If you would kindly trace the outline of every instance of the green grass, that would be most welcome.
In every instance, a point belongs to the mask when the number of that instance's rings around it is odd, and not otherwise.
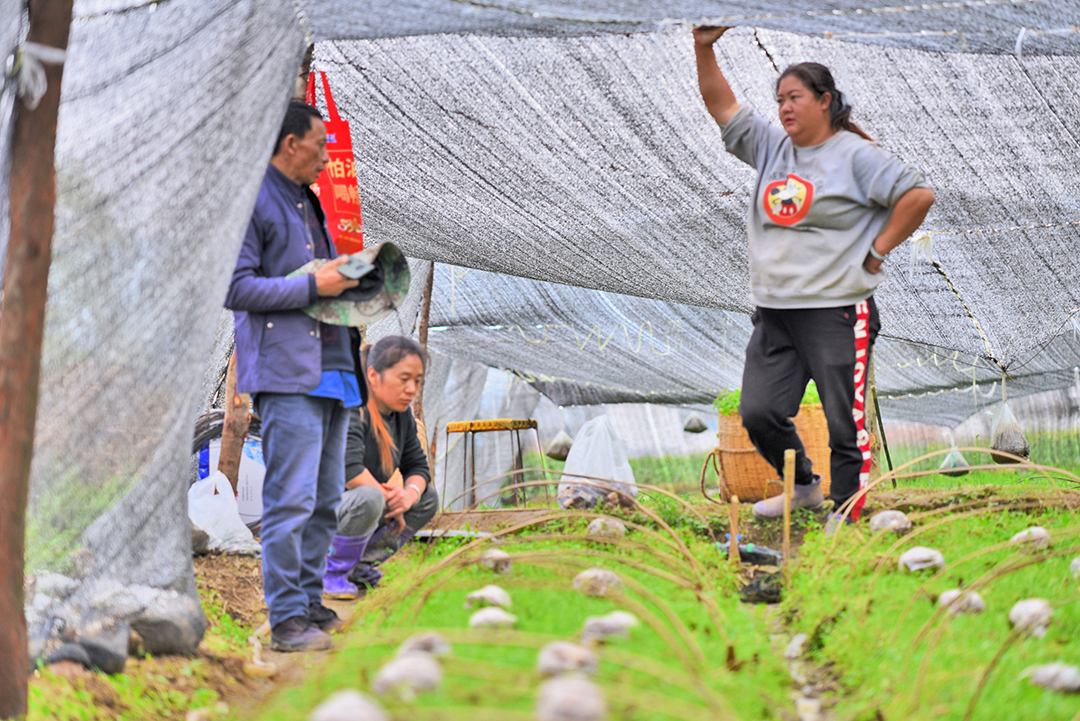
[[[125,673],[109,676],[98,674],[89,679],[70,682],[46,669],[39,670],[29,688],[29,712],[25,721],[75,721],[100,720],[137,721],[182,718],[186,710],[212,706],[220,700],[220,694],[208,687],[209,673],[206,660],[197,658],[162,661],[146,672],[139,672],[134,668],[135,662],[129,661]]]
[[[890,534],[872,538],[864,526],[860,532],[844,532],[837,544],[820,534],[812,534],[802,548],[792,590],[782,604],[791,631],[810,634],[813,660],[831,664],[836,681],[846,692],[837,704],[838,719],[963,719],[984,675],[988,678],[970,717],[977,719],[1073,719],[1080,705],[1074,697],[1055,694],[1030,685],[1019,676],[1027,667],[1058,661],[1074,664],[1080,661],[1080,588],[1069,572],[1069,561],[1080,553],[1080,525],[1069,511],[1046,508],[1035,517],[1022,511],[983,507],[964,513],[928,516],[916,524],[914,533],[901,540]],[[1021,637],[1011,644],[1007,614],[1014,603],[1028,597],[1043,597],[1055,607],[1055,619],[1045,639]],[[957,587],[976,588],[987,603],[986,613],[948,618],[933,605],[939,593]],[[937,573],[906,574],[896,567],[900,553],[919,544],[943,551],[948,567]],[[1052,551],[987,550],[1010,539],[1015,532],[1036,524],[1046,526],[1057,538]],[[989,664],[1005,648],[996,669]]]
[[[1080,431],[1040,431],[1024,433],[1030,445],[1032,462],[1062,468],[1076,472],[1080,467]],[[892,444],[889,449],[894,466],[898,466],[929,452],[947,449],[949,444],[942,443],[920,445],[908,445]],[[965,452],[964,456],[969,464],[986,464],[989,459],[989,454]],[[938,468],[944,456],[937,456],[934,460],[921,464],[920,468]],[[990,438],[975,438],[974,446],[989,448]],[[885,468],[885,456],[880,454],[881,465]]]
[[[983,686],[970,719],[1073,719],[1080,705],[1076,698],[1041,690],[1020,677],[1025,668],[1043,663],[1080,661],[1080,586],[1069,573],[1069,561],[1080,553],[1080,523],[1071,512],[1054,507],[1055,497],[1045,486],[1004,484],[990,490],[979,485],[996,474],[986,470],[954,498],[952,507],[914,513],[915,529],[908,537],[871,536],[865,523],[847,530],[836,540],[821,533],[819,513],[796,512],[795,529],[807,532],[779,613],[772,623],[763,608],[741,605],[733,594],[739,583],[707,537],[709,530],[722,536],[727,521],[714,516],[703,521],[673,500],[646,493],[645,506],[661,523],[642,510],[623,516],[660,534],[633,529],[624,545],[604,547],[580,538],[587,517],[567,517],[502,540],[500,547],[519,558],[508,579],[460,562],[481,549],[480,545],[455,561],[456,541],[417,550],[389,566],[388,585],[365,604],[366,614],[329,665],[313,671],[304,686],[278,693],[255,718],[264,721],[302,717],[335,689],[354,688],[369,692],[371,680],[405,637],[425,629],[443,632],[455,645],[441,689],[409,704],[392,697],[381,697],[394,719],[529,719],[540,680],[533,668],[539,646],[547,640],[576,638],[585,617],[623,607],[646,621],[630,639],[600,648],[601,669],[596,678],[610,702],[613,719],[791,718],[790,692],[802,685],[790,680],[781,651],[786,640],[799,631],[811,635],[808,673],[838,721],[870,719],[964,719],[978,689]],[[511,592],[519,622],[515,631],[488,633],[468,631],[464,597],[470,591],[495,581]],[[1055,608],[1055,621],[1045,639],[1011,638],[1006,614],[1017,600],[1033,596],[1045,597]],[[570,590],[572,575],[590,564],[610,568],[628,580],[625,596],[613,599],[587,598]],[[989,606],[983,615],[947,618],[933,605],[938,593],[954,587],[977,587]],[[941,573],[905,574],[896,569],[898,555],[917,544],[941,549],[950,565]],[[1046,525],[1057,538],[1050,552],[991,548],[1032,524]],[[672,551],[662,538],[677,539],[687,546],[689,557]],[[678,578],[700,584],[701,594],[684,587]],[[673,537],[659,531],[665,523],[675,528]]]
[[[26,567],[28,572],[47,570],[60,573],[71,573],[71,554],[81,546],[82,532],[120,500],[131,483],[130,479],[120,475],[108,478],[98,485],[85,483],[78,470],[72,470],[51,481],[51,488],[35,488],[28,504],[26,538]]]
[[[381,602],[370,606],[359,627],[354,627],[331,664],[310,674],[304,687],[280,692],[257,719],[299,719],[334,689],[369,688],[370,681],[404,638],[419,631],[438,630],[454,642],[454,656],[443,664],[445,676],[441,689],[409,704],[390,698],[381,699],[395,718],[529,718],[541,680],[534,669],[539,648],[546,641],[578,638],[585,618],[620,608],[633,611],[643,622],[628,639],[598,648],[601,664],[596,680],[605,689],[613,719],[709,719],[726,712],[741,718],[772,718],[775,707],[786,704],[787,674],[762,631],[756,608],[739,604],[734,594],[738,584],[711,544],[688,531],[676,534],[704,565],[701,577],[673,560],[679,556],[661,542],[638,530],[630,533],[633,542],[614,546],[581,540],[586,520],[574,518],[549,524],[532,535],[507,540],[500,546],[519,559],[507,579],[474,565],[449,564],[439,574],[426,574],[456,548],[454,544],[440,543],[426,553],[419,549],[393,565],[387,588],[380,590]],[[469,631],[467,624],[472,611],[462,608],[467,593],[489,583],[499,583],[510,592],[519,621],[513,632]],[[627,585],[625,594],[614,598],[589,598],[571,589],[574,574],[594,564],[617,571]],[[666,577],[669,573],[688,581],[703,580],[701,595]]]

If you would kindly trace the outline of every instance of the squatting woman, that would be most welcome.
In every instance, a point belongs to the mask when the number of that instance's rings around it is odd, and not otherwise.
[[[345,490],[337,510],[337,531],[328,554],[323,593],[326,598],[353,599],[358,597],[361,587],[371,588],[383,578],[378,566],[397,551],[434,517],[439,505],[425,452],[420,442],[410,405],[418,390],[426,366],[426,354],[417,342],[405,336],[388,336],[360,351],[357,366],[362,389],[366,389],[365,406],[351,410],[345,456]]]

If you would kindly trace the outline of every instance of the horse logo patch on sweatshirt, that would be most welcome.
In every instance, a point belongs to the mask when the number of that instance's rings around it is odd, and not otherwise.
[[[765,188],[763,201],[766,213],[769,219],[778,225],[789,226],[793,225],[805,217],[811,205],[813,198],[814,187],[812,183],[793,174],[789,173],[786,179],[772,182]]]

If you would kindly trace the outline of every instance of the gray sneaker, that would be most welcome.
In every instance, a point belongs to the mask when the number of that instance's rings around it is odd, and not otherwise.
[[[803,485],[795,485],[791,504],[791,508],[803,508],[818,509],[825,503],[821,487],[821,476],[815,476],[815,480],[811,484]],[[752,510],[756,517],[770,518],[783,516],[784,500],[784,494],[780,495],[755,503]]]
[[[271,649],[275,651],[290,652],[328,650],[333,644],[331,636],[318,628],[306,616],[295,616],[287,619],[272,628],[271,637]]]

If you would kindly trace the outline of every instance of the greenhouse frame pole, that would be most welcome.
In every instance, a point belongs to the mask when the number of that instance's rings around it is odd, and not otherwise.
[[[11,148],[10,203],[10,224],[0,305],[0,647],[7,650],[0,655],[0,719],[20,718],[27,713],[29,664],[26,623],[24,613],[24,569],[26,514],[40,376],[40,364],[53,230],[56,192],[54,163],[57,122],[63,64],[43,63],[48,86],[38,105],[31,109],[22,98],[15,103]],[[28,0],[28,42],[63,50],[68,46],[73,0]],[[20,62],[29,63],[24,52]]]
[[[433,289],[435,262],[431,261],[429,267],[421,302],[418,334],[420,343],[426,354],[429,326],[431,301]],[[424,380],[422,377],[413,404],[414,415],[420,424],[423,425],[426,433],[426,423],[423,410]],[[431,461],[435,462],[433,454]]]

